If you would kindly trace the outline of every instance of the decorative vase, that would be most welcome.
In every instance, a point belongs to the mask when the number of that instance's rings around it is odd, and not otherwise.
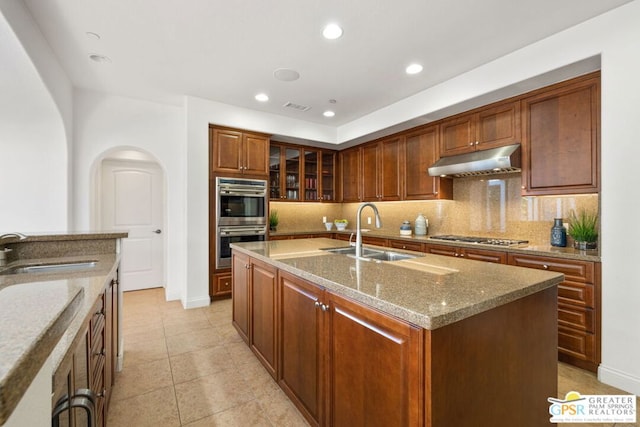
[[[597,242],[576,241],[574,241],[573,245],[575,249],[582,250],[590,250],[597,249]]]
[[[415,235],[419,236],[419,234],[423,236],[427,234],[427,222],[425,218],[420,212],[414,222]]]
[[[554,224],[551,229],[551,236],[550,238],[551,246],[562,247],[566,247],[567,243],[567,230],[564,226],[561,218],[554,218]]]

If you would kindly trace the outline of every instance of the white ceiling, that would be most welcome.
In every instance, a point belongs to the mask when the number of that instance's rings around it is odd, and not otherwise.
[[[397,1],[367,0],[186,0],[24,0],[75,86],[124,96],[181,104],[183,94],[331,126],[340,126],[571,26],[626,3],[631,0],[540,0],[524,2],[509,0],[401,0]],[[344,29],[344,36],[337,40],[325,40],[321,34],[323,25],[337,21]],[[273,73],[277,68],[290,68],[300,72],[300,79],[292,83],[275,80]],[[425,69],[420,75],[408,76],[403,70],[411,62],[420,62]],[[307,112],[282,108],[287,101],[311,107]],[[109,56],[111,63],[96,63],[88,58],[93,53]],[[253,99],[258,92],[266,92],[271,100],[263,105]],[[337,115],[330,119],[323,117],[322,112],[330,107]],[[99,40],[87,36],[87,31],[99,34]]]

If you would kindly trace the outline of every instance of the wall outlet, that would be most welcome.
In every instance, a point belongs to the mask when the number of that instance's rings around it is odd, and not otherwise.
[[[326,216],[323,216],[322,218],[322,222],[325,223],[327,222]]]
[[[371,217],[367,217],[367,224],[370,225],[372,224],[372,219]]]

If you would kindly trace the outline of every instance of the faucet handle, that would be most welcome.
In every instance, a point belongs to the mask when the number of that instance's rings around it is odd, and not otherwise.
[[[354,235],[353,231],[352,233],[350,233],[349,241],[349,245],[351,246],[355,246],[355,242],[352,242],[352,239]]]

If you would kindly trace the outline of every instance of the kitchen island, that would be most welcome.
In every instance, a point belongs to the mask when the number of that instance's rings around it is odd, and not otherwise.
[[[416,258],[390,262],[365,261],[331,253],[321,249],[349,245],[345,242],[322,238],[233,244],[233,321],[236,328],[265,367],[312,425],[375,425],[458,426],[499,425],[540,426],[549,421],[547,398],[557,396],[557,284],[562,281],[562,274],[425,254]]]
[[[119,239],[127,237],[127,232],[42,234],[3,239],[2,247],[10,250],[6,265],[0,266],[0,367],[0,426],[50,425],[52,409],[61,398],[69,396],[79,388],[97,389],[88,377],[105,379],[98,391],[111,390],[112,372],[117,362],[121,364],[122,350],[118,344],[119,335],[118,308],[120,298],[118,293],[117,280],[120,258]],[[101,335],[99,357],[87,358],[86,365],[97,366],[85,379],[83,384],[80,380],[80,363],[74,361],[87,346],[86,333],[89,323],[101,320],[102,328],[93,328],[93,338]],[[107,406],[105,395],[95,397],[94,425],[104,420],[99,411]],[[68,409],[62,413],[62,424],[70,417]],[[70,390],[69,381],[79,385]],[[96,313],[99,304],[101,314]]]

